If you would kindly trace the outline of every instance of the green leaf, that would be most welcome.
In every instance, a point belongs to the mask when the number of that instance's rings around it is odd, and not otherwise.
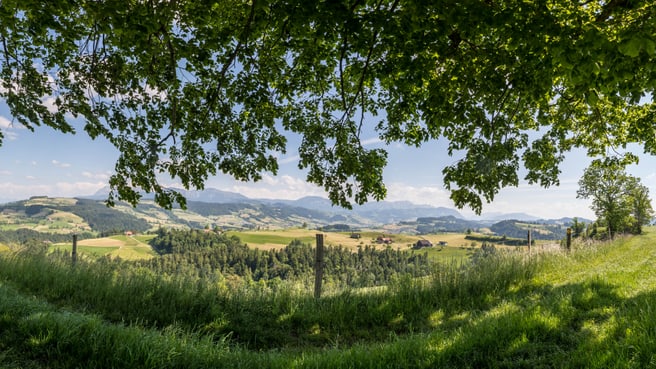
[[[637,37],[633,37],[628,40],[621,43],[619,47],[620,52],[625,55],[631,57],[637,57],[642,49],[643,45],[642,39]]]

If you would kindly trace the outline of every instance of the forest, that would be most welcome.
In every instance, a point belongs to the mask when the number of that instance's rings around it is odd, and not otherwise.
[[[145,267],[159,274],[168,275],[182,275],[210,280],[217,280],[231,275],[254,281],[291,280],[306,280],[312,277],[315,260],[315,251],[312,245],[295,240],[283,249],[263,250],[248,247],[237,238],[202,230],[169,230],[159,229],[156,236],[149,243],[161,256],[152,259],[126,262],[138,267]],[[342,287],[365,287],[383,285],[400,275],[426,276],[434,267],[424,252],[394,250],[391,246],[377,247],[367,245],[358,247],[357,252],[340,246],[326,246],[324,253],[324,273],[326,284]]]
[[[45,247],[47,243],[52,243],[71,242],[71,234],[40,232],[24,228],[20,228],[15,230],[5,230],[0,233],[0,243],[9,245],[14,244],[25,246],[28,245],[39,245],[39,247]],[[90,232],[81,232],[77,234],[78,240],[98,237]]]

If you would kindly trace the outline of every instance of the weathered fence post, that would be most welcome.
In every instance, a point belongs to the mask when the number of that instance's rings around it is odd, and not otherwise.
[[[566,247],[567,252],[570,252],[571,250],[572,234],[572,230],[571,228],[567,228],[567,232]]]
[[[71,253],[72,259],[72,264],[75,265],[77,261],[77,234],[73,234],[72,255]]]
[[[321,291],[323,274],[323,264],[324,250],[324,234],[316,234],[316,244],[315,267],[315,278],[314,295],[316,299],[319,299],[321,295]]]
[[[530,255],[531,249],[531,241],[532,243],[531,235],[531,231],[532,230],[528,229],[527,233],[527,237],[528,249]]]

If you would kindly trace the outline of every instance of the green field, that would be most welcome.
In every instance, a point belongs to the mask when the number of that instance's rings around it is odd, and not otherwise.
[[[590,246],[577,245],[571,253],[501,253],[467,265],[445,265],[423,279],[402,278],[386,287],[340,291],[314,300],[311,288],[282,283],[272,290],[261,284],[248,284],[230,288],[224,283],[167,279],[139,269],[114,271],[109,264],[97,264],[83,260],[72,269],[70,262],[40,256],[0,257],[0,368],[68,368],[89,367],[176,368],[486,368],[650,368],[656,361],[656,229],[648,228],[647,234]]]
[[[260,245],[273,244],[280,245],[280,247],[284,247],[296,239],[297,239],[305,243],[314,243],[316,238],[312,235],[302,235],[298,237],[291,235],[286,235],[284,231],[282,231],[277,234],[270,232],[229,232],[228,235],[234,235],[240,238],[240,240],[244,243],[255,246]]]
[[[81,254],[85,254],[96,257],[107,255],[119,250],[119,247],[109,247],[87,246],[77,246],[77,252]],[[64,245],[58,244],[51,247],[52,250],[62,250],[72,252],[72,245]]]
[[[289,230],[228,232],[228,235],[239,237],[241,241],[252,247],[264,249],[275,248],[283,248],[295,239],[312,245],[316,245],[316,233],[324,233],[324,245],[329,246],[336,246],[340,245],[355,250],[360,246],[370,245],[379,248],[390,247],[394,249],[409,250],[420,239],[426,239],[432,242],[435,246],[414,251],[420,253],[426,252],[431,259],[444,262],[459,261],[467,260],[482,243],[478,242],[476,247],[471,246],[471,241],[465,239],[465,234],[455,233],[447,233],[436,235],[425,235],[419,236],[400,234],[389,234],[382,231],[371,231],[357,232],[362,236],[358,239],[350,238],[351,232],[321,232],[314,230],[296,229]],[[376,238],[380,236],[393,238],[393,243],[389,246],[376,243]],[[442,247],[437,245],[441,241],[446,242],[447,246]]]
[[[460,262],[468,259],[474,254],[475,250],[474,248],[454,247],[447,246],[442,248],[440,247],[425,248],[420,250],[414,251],[422,253],[426,252],[431,259],[436,261],[445,262],[452,262],[450,261]]]
[[[324,245],[329,246],[341,246],[355,250],[360,246],[370,245],[377,248],[392,247],[393,249],[410,250],[419,239],[427,239],[434,243],[433,247],[417,250],[413,252],[427,253],[431,259],[444,262],[464,261],[471,257],[481,244],[477,241],[473,247],[472,241],[466,240],[464,234],[452,233],[416,236],[410,235],[389,234],[379,231],[361,232],[361,239],[353,239],[350,232],[321,232],[324,236]],[[95,257],[107,255],[116,256],[129,260],[154,257],[156,254],[147,243],[156,235],[149,234],[131,236],[118,235],[105,238],[89,239],[79,242],[78,251]],[[280,249],[285,247],[295,239],[312,245],[316,245],[316,230],[298,229],[287,229],[289,230],[228,232],[228,236],[236,236],[244,243],[251,247],[263,249]],[[390,246],[377,244],[375,239],[379,236],[391,237],[394,241]],[[59,249],[72,250],[72,244],[56,244],[52,249]],[[437,246],[440,241],[446,242],[448,246]]]
[[[109,237],[94,239],[87,239],[78,242],[78,252],[81,254],[86,254],[90,256],[96,257],[109,255],[128,260],[151,258],[157,255],[147,242],[155,236],[151,235],[128,236],[122,235],[117,235]],[[66,250],[70,252],[72,249],[72,243],[64,243],[51,246],[52,250]]]

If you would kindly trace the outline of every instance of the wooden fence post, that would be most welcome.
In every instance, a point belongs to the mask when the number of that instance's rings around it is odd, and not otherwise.
[[[528,249],[530,255],[531,249],[531,241],[532,243],[531,235],[531,231],[532,230],[528,229],[527,233],[527,237]]]
[[[566,247],[567,252],[570,252],[571,250],[572,234],[572,230],[571,228],[567,228],[567,232]]]
[[[316,234],[316,244],[315,267],[315,278],[314,295],[316,299],[319,299],[321,295],[321,291],[323,274],[323,270],[324,262],[323,264],[324,250],[324,234]]]
[[[77,261],[77,234],[73,234],[72,255],[72,264],[75,265]]]

